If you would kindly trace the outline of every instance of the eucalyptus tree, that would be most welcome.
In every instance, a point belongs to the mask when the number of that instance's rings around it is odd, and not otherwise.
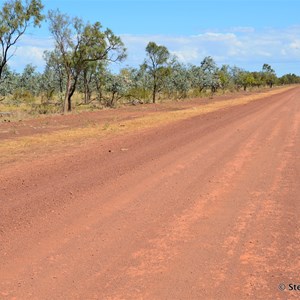
[[[15,75],[15,81],[14,88],[12,94],[13,101],[17,103],[26,102],[30,104],[34,103],[35,99],[35,97],[39,95],[40,93],[40,89],[41,75],[40,73],[36,71],[36,66],[35,66],[31,64],[27,64],[24,68],[22,73],[18,74]]]
[[[19,80],[18,88],[25,92],[32,94],[32,96],[36,96],[40,93],[39,92],[40,74],[36,71],[36,66],[35,66],[31,64],[27,64],[23,70],[22,74],[20,75]]]
[[[109,96],[106,100],[106,106],[111,107],[115,107],[117,101],[126,96],[130,88],[130,82],[128,76],[126,76],[124,72],[119,72],[121,73],[117,75],[109,73],[106,77],[105,80],[105,89]]]
[[[0,80],[1,80],[4,69],[10,59],[14,54],[14,49],[19,39],[23,36],[27,29],[30,25],[39,26],[44,18],[41,12],[42,12],[43,6],[40,0],[28,0],[24,1],[20,0],[12,0],[4,2],[2,9],[0,11]]]
[[[212,57],[208,56],[209,57],[205,57],[201,63],[200,67],[203,73],[203,81],[202,83],[204,88],[209,88],[213,94],[214,93],[215,93],[220,86],[221,83],[220,80],[218,72],[219,71],[217,66],[215,62]]]
[[[61,95],[60,90],[62,86],[60,83],[59,74],[49,65],[47,63],[44,71],[41,76],[41,79],[39,85],[39,92],[42,98],[42,102],[50,102],[54,97],[56,95],[60,96]]]
[[[7,95],[12,95],[17,88],[18,87],[19,79],[19,74],[18,74],[10,69],[8,65],[6,65],[3,69],[2,73],[2,77],[0,87],[0,94],[2,97],[0,100],[1,101],[3,101]]]
[[[275,83],[277,79],[276,73],[275,72],[269,64],[264,64],[262,68],[262,72],[265,83],[271,88],[272,88]]]
[[[103,100],[103,94],[105,83],[105,78],[108,74],[107,67],[108,63],[101,61],[97,61],[93,62],[90,62],[86,64],[81,73],[79,79],[79,83],[78,88],[79,92],[83,94],[83,103],[88,104],[95,99],[98,99],[99,101]],[[93,93],[96,96],[93,100]]]
[[[233,83],[236,89],[236,90],[240,90],[242,88],[241,75],[241,74],[246,71],[236,66],[232,66],[234,67],[231,67],[230,72]]]
[[[86,64],[80,76],[80,88],[84,95],[84,104],[89,104],[92,98],[92,93],[94,89],[94,79],[96,75],[97,62],[90,62]]]
[[[258,87],[258,88],[265,85],[266,83],[264,73],[261,71],[253,71],[255,72],[251,72],[254,78],[254,86]]]
[[[170,76],[167,78],[167,82],[166,86],[171,93],[174,92],[176,93],[176,97],[181,99],[182,98],[186,98],[191,88],[191,82],[190,73],[186,66],[176,60],[175,59],[172,63]]]
[[[300,76],[298,76],[295,74],[294,74],[288,73],[290,74],[286,74],[279,78],[279,83],[284,85],[285,84],[299,84],[300,82]]]
[[[108,62],[98,61],[96,66],[95,71],[93,78],[92,83],[95,89],[96,95],[96,99],[100,102],[103,100],[104,96],[103,96],[105,89],[105,80],[108,73],[107,66]]]
[[[147,66],[144,62],[144,64],[140,65],[138,69],[134,68],[130,69],[130,72],[129,72],[131,80],[131,93],[132,95],[135,99],[140,101],[142,99],[147,102],[151,100],[150,99],[152,92],[152,83],[151,81],[152,77],[147,70]]]
[[[200,66],[190,65],[189,68],[190,79],[191,83],[191,87],[201,93],[205,87],[204,82],[204,73],[201,67]]]
[[[102,26],[99,21],[93,24],[87,23],[86,25],[80,18],[71,18],[67,15],[61,14],[59,10],[54,11],[50,11],[48,15],[50,24],[50,31],[52,34],[55,41],[55,50],[58,54],[56,61],[63,66],[66,83],[63,111],[71,111],[72,107],[72,97],[76,89],[79,77],[82,71],[92,62],[97,62],[101,61],[106,62],[115,62],[123,60],[126,56],[126,50],[120,38],[114,34],[110,29],[102,30]]]
[[[45,80],[42,84],[42,85],[46,90],[47,99],[49,95],[51,99],[54,94],[59,95],[59,99],[62,103],[64,97],[63,93],[64,91],[64,87],[66,84],[66,82],[64,74],[64,67],[60,58],[60,54],[58,50],[54,49],[53,51],[45,51],[44,53],[44,57],[46,64],[43,76]]]
[[[152,100],[154,104],[156,101],[156,96],[158,92],[162,90],[166,77],[170,75],[170,68],[168,67],[168,63],[170,56],[168,49],[164,46],[158,45],[154,42],[149,42],[146,48],[146,55],[147,57],[144,63],[144,65],[148,71],[151,77],[152,85]]]
[[[230,66],[228,65],[222,65],[218,72],[218,76],[220,81],[220,87],[222,88],[223,92],[231,86],[232,86],[233,82],[232,81],[232,77],[230,73]]]
[[[244,71],[240,73],[240,82],[245,92],[249,86],[250,87],[255,86],[256,82],[255,78],[252,72],[246,71]]]

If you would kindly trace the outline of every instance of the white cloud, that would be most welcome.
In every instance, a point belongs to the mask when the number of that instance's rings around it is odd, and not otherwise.
[[[265,62],[278,67],[278,74],[289,72],[293,65],[293,71],[298,70],[298,75],[300,72],[300,25],[282,29],[267,28],[260,30],[255,30],[251,27],[246,27],[231,28],[231,31],[209,31],[191,36],[173,36],[145,35],[141,36],[127,35],[124,40],[128,50],[128,56],[127,65],[135,65],[136,60],[132,59],[134,53],[135,58],[139,57],[140,64],[145,56],[145,47],[149,41],[153,41],[159,44],[167,46],[171,53],[176,55],[181,62],[187,63],[200,64],[201,60],[206,56],[212,56],[218,64],[227,64],[240,66],[250,70],[254,70],[261,67]]]
[[[300,49],[300,39],[294,41],[290,44],[290,48],[293,49]]]
[[[15,49],[14,54],[12,58],[9,62],[9,65],[14,69],[18,71],[22,71],[22,70],[27,64],[31,64],[37,67],[38,71],[43,71],[44,66],[45,62],[43,57],[44,51],[53,49],[53,42],[51,38],[40,38],[24,35],[20,41],[19,45]]]
[[[136,67],[142,63],[145,57],[145,48],[149,41],[153,41],[168,48],[172,54],[176,55],[181,62],[188,63],[199,64],[205,56],[212,56],[219,65],[224,64],[236,65],[251,70],[256,70],[266,63],[271,64],[279,74],[290,72],[295,72],[300,73],[300,26],[295,26],[281,29],[268,28],[257,30],[251,27],[241,27],[231,28],[227,30],[212,30],[189,36],[147,35],[122,34],[121,37],[128,50],[128,59],[123,63],[111,67],[115,70],[125,66],[132,66]],[[14,68],[18,70],[22,69],[28,62],[38,66],[40,71],[44,67],[43,52],[53,47],[53,41],[49,38],[40,38],[29,36],[24,36],[10,64]]]
[[[180,61],[185,63],[189,63],[190,62],[198,59],[199,57],[199,52],[197,48],[195,47],[184,47],[181,49],[176,51],[171,51],[171,54],[175,55],[178,59]]]
[[[255,31],[256,30],[252,27],[232,27],[234,28],[230,28],[231,33],[232,32],[241,33],[251,33]]]
[[[236,35],[233,33],[223,33],[211,32],[207,32],[196,36],[194,37],[199,39],[199,41],[211,41],[216,42],[227,41],[231,41],[236,40]]]

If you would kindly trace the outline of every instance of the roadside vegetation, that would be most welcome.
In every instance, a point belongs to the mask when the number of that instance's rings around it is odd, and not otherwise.
[[[0,115],[11,114],[15,111],[21,111],[32,115],[64,112],[108,108],[113,108],[119,105],[128,104],[137,105],[147,103],[155,103],[164,99],[175,100],[193,97],[212,96],[217,93],[222,93],[259,88],[300,83],[300,77],[293,74],[287,74],[279,78],[269,64],[264,64],[260,70],[252,72],[233,66],[226,65],[218,66],[212,57],[206,57],[197,65],[187,65],[182,63],[163,45],[158,45],[150,40],[145,50],[145,59],[138,68],[124,68],[117,74],[111,72],[109,68],[111,64],[126,60],[126,47],[120,37],[116,36],[110,29],[104,29],[99,21],[93,24],[84,21],[79,18],[72,18],[58,10],[49,12],[44,14],[42,2],[38,0],[25,1],[17,0],[11,0],[3,4],[0,11]],[[53,50],[44,53],[45,68],[42,73],[38,72],[36,67],[30,64],[25,67],[22,73],[17,73],[9,67],[9,61],[13,55],[18,42],[29,26],[40,26],[44,19],[48,21],[49,29],[54,41]]]

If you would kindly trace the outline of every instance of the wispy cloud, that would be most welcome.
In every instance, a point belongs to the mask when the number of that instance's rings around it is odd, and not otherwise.
[[[243,33],[251,33],[255,32],[255,28],[251,27],[233,27],[229,29],[230,32]]]
[[[180,61],[187,63],[200,64],[201,60],[206,56],[213,56],[219,65],[224,64],[237,65],[251,70],[262,66],[263,63],[269,63],[274,65],[279,74],[296,71],[300,72],[300,25],[287,28],[279,29],[269,28],[257,30],[251,27],[241,27],[228,29],[227,31],[221,30],[203,32],[197,35],[189,36],[168,36],[146,35],[139,36],[135,35],[121,35],[128,49],[129,56],[126,65],[136,65],[142,62],[145,55],[145,48],[148,42],[151,41],[167,46],[171,53],[177,56]]]
[[[38,71],[42,71],[45,65],[44,56],[44,51],[53,49],[53,42],[52,38],[41,38],[35,37],[28,35],[24,35],[17,46],[14,51],[14,55],[9,63],[12,68],[20,72],[27,64],[31,64],[37,67]]]
[[[145,48],[149,41],[153,41],[168,48],[172,54],[176,55],[181,62],[199,65],[202,59],[206,56],[212,56],[219,65],[224,64],[236,65],[251,70],[256,70],[261,67],[263,63],[269,63],[274,67],[278,74],[293,72],[300,73],[300,26],[293,26],[293,27],[278,29],[272,28],[268,28],[257,30],[251,27],[237,27],[226,30],[211,30],[199,33],[198,35],[184,36],[148,35],[142,35],[122,34],[121,37],[128,50],[128,57],[125,62],[114,67],[115,69],[126,66],[137,66],[142,63],[145,57]],[[19,46],[11,63],[12,67],[18,70],[28,63],[36,65],[41,71],[44,65],[43,52],[53,47],[53,42],[50,37],[41,39],[31,36],[25,36]]]

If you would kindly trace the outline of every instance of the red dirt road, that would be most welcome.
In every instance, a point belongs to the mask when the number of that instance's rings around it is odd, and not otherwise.
[[[300,298],[300,291],[288,291],[288,284],[300,284],[300,95],[299,87],[281,94],[246,104],[177,122],[162,127],[91,143],[66,155],[54,154],[41,161],[26,162],[5,166],[0,173],[0,299],[247,299],[285,299]],[[278,289],[280,282],[286,285],[285,292]]]

